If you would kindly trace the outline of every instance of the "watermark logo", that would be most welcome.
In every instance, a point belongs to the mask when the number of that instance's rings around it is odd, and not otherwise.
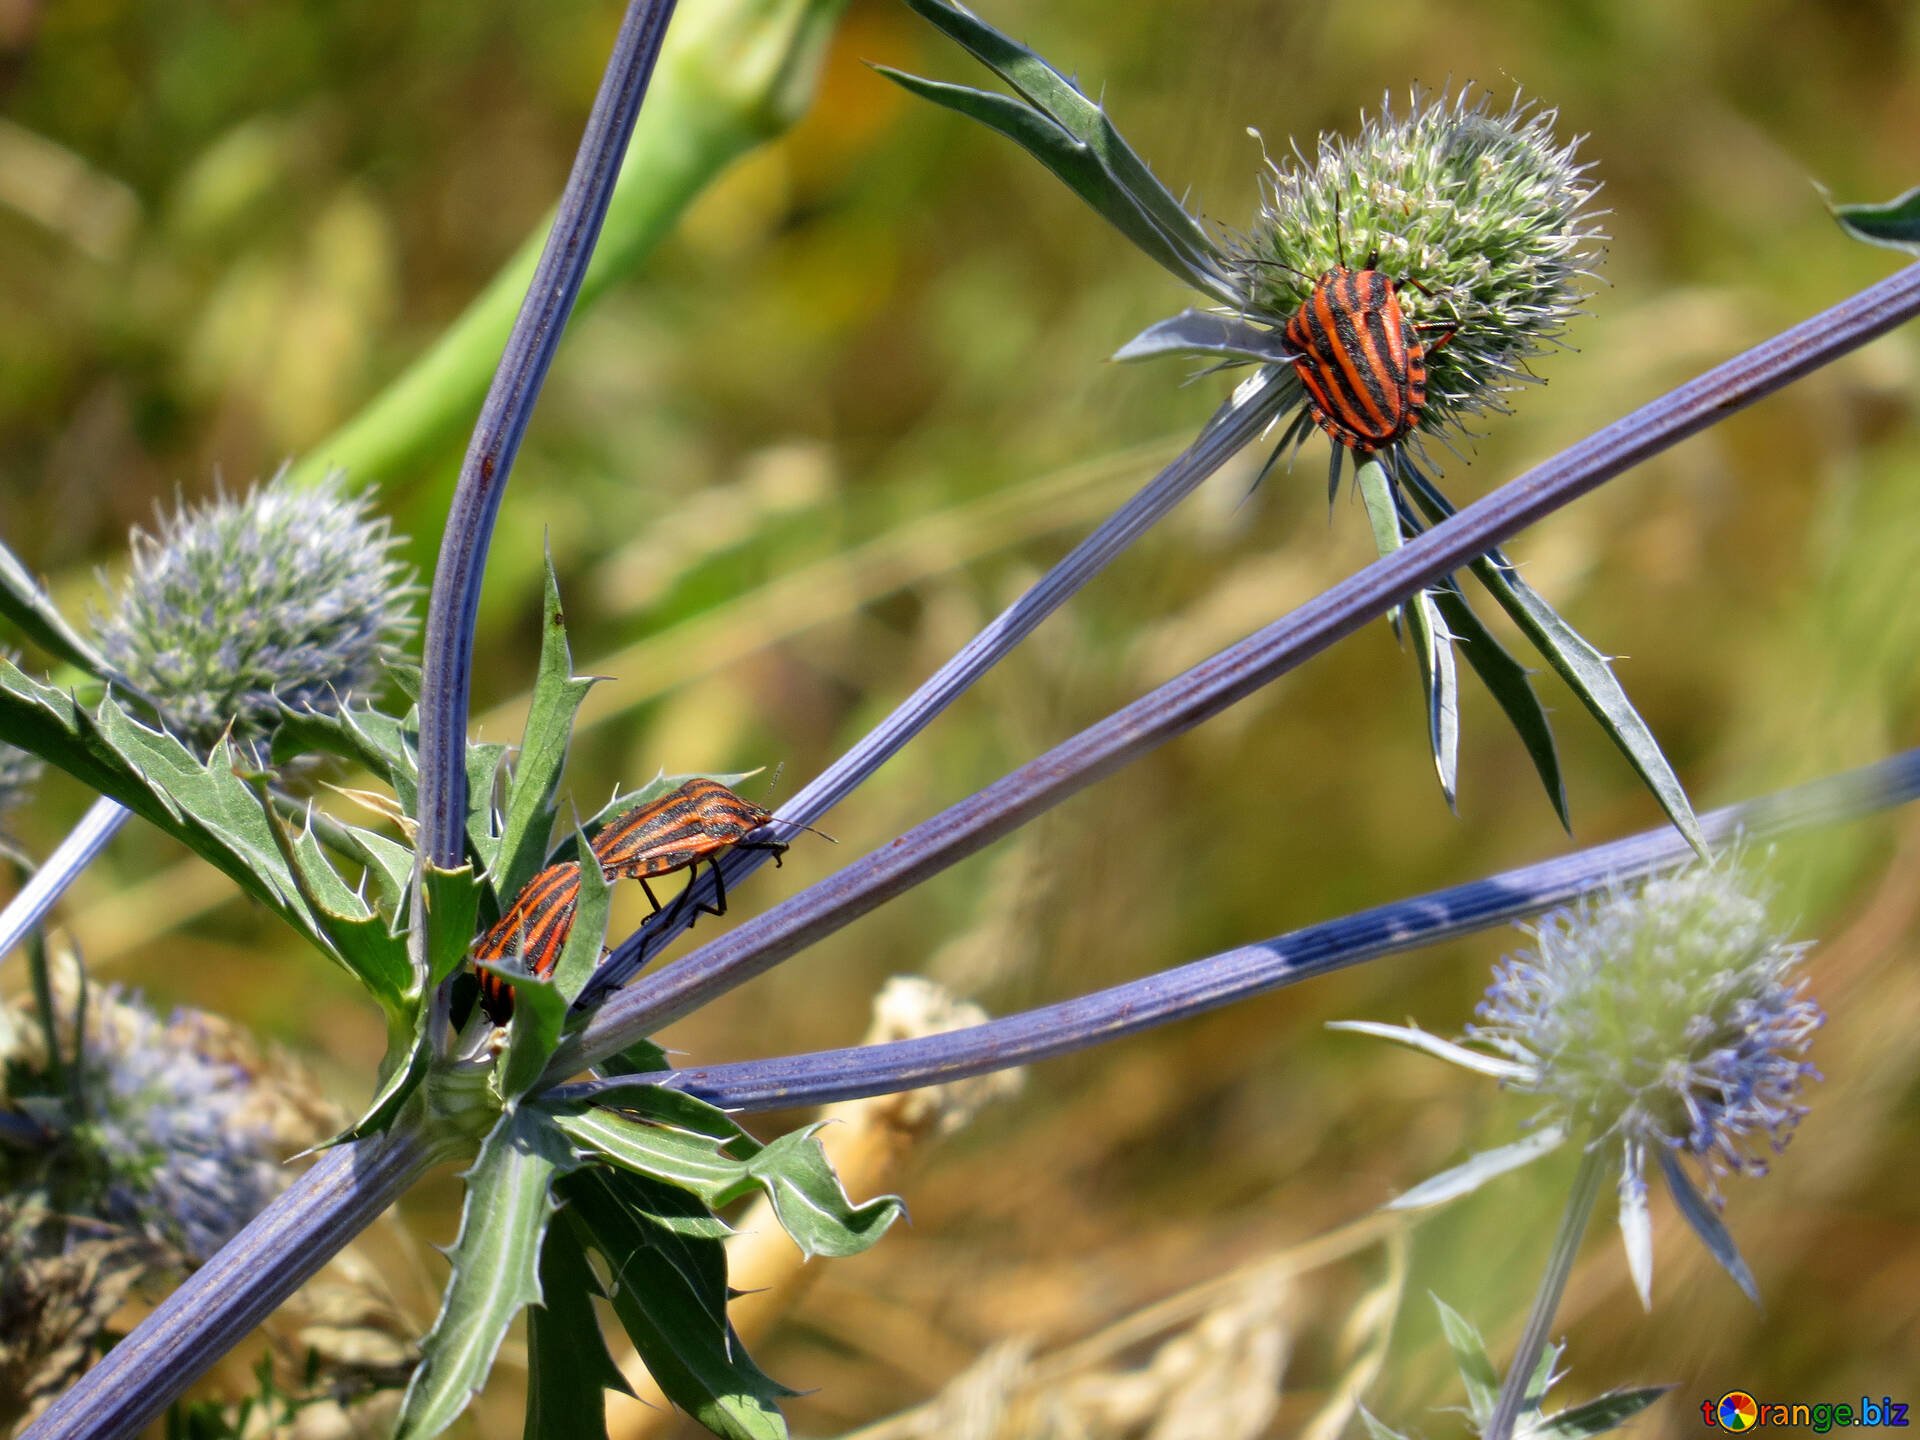
[[[1743,1391],[1733,1391],[1722,1397],[1714,1407],[1714,1419],[1721,1428],[1731,1431],[1742,1432],[1754,1428],[1759,1422],[1759,1405],[1752,1396]]]
[[[1738,1433],[1761,1427],[1785,1427],[1804,1428],[1823,1434],[1835,1429],[1864,1428],[1907,1428],[1909,1405],[1884,1396],[1877,1400],[1864,1396],[1858,1402],[1778,1403],[1761,1401],[1749,1392],[1736,1390],[1700,1403],[1704,1425]]]

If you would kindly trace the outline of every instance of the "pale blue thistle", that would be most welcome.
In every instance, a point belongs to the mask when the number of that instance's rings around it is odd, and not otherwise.
[[[261,1210],[284,1183],[283,1156],[274,1153],[269,1123],[252,1073],[233,1058],[224,1025],[199,1012],[181,1009],[164,1021],[140,999],[112,989],[90,1001],[83,1091],[85,1108],[69,1139],[90,1153],[103,1184],[96,1198],[99,1217],[173,1247],[192,1263],[203,1262]]]
[[[337,476],[311,488],[297,488],[278,477],[238,500],[222,496],[160,516],[157,532],[133,531],[131,568],[115,611],[98,624],[102,648],[113,664],[159,704],[168,727],[184,741],[205,752],[231,727],[236,742],[258,748],[285,709],[332,711],[375,690],[394,642],[409,629],[408,606],[413,591],[387,523],[371,515],[367,500],[346,494]]]
[[[1735,864],[1724,860],[1630,888],[1609,888],[1533,925],[1533,947],[1501,962],[1465,1038],[1482,1049],[1468,1049],[1408,1027],[1350,1024],[1342,1027],[1383,1036],[1491,1075],[1543,1102],[1530,1138],[1480,1156],[1413,1189],[1394,1203],[1402,1209],[1440,1203],[1578,1137],[1588,1148],[1609,1147],[1617,1157],[1621,1225],[1636,1288],[1650,1304],[1652,1250],[1647,1201],[1647,1161],[1656,1162],[1683,1217],[1750,1295],[1755,1283],[1718,1217],[1723,1176],[1766,1174],[1769,1155],[1783,1149],[1806,1111],[1800,1092],[1818,1073],[1805,1057],[1824,1016],[1798,972],[1809,945],[1787,940],[1768,916],[1768,893]]]

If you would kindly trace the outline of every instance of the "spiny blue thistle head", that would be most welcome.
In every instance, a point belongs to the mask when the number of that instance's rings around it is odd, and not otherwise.
[[[284,473],[237,500],[222,495],[160,515],[156,532],[133,531],[131,566],[116,609],[98,625],[102,649],[117,668],[158,703],[170,731],[204,754],[230,728],[237,743],[259,749],[286,708],[331,711],[373,691],[396,641],[410,629],[411,576],[394,555],[396,539],[363,498],[347,495],[337,475],[304,489],[288,483]]]
[[[1579,140],[1563,143],[1553,133],[1559,114],[1516,97],[1503,108],[1470,91],[1429,99],[1416,89],[1402,111],[1387,97],[1353,137],[1322,135],[1311,159],[1297,151],[1284,163],[1268,159],[1258,214],[1248,231],[1227,245],[1246,318],[1278,329],[1306,302],[1320,276],[1339,266],[1361,269],[1377,251],[1375,267],[1394,281],[1418,281],[1401,287],[1397,298],[1409,323],[1454,326],[1452,339],[1428,355],[1428,385],[1419,428],[1436,434],[1472,412],[1507,410],[1503,395],[1533,380],[1527,361],[1557,343],[1588,288],[1602,236],[1592,202],[1599,187],[1576,157]]]
[[[1798,1094],[1817,1073],[1804,1057],[1825,1016],[1796,972],[1808,946],[1787,941],[1769,919],[1766,894],[1731,862],[1724,862],[1584,899],[1533,927],[1534,947],[1501,963],[1468,1034],[1530,1069],[1520,1088],[1548,1097],[1554,1116],[1591,1135],[1614,1135],[1633,1149],[1658,1146],[1701,1163],[1710,1181],[1729,1173],[1764,1174],[1768,1165],[1756,1146],[1781,1150],[1806,1111]]]
[[[138,996],[108,986],[88,997],[76,1109],[38,1105],[59,1134],[59,1171],[67,1177],[57,1192],[63,1211],[86,1213],[121,1230],[169,1247],[192,1265],[203,1262],[259,1212],[285,1183],[274,1130],[277,1101],[242,1057],[251,1052],[225,1023],[198,1011],[178,1010],[164,1020]]]

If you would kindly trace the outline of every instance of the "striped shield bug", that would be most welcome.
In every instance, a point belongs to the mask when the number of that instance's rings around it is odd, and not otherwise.
[[[576,861],[563,861],[547,867],[530,880],[506,912],[472,947],[474,959],[501,964],[517,959],[531,975],[546,977],[553,973],[572,927],[580,891],[580,867]],[[497,975],[484,970],[478,972],[482,1003],[494,1023],[503,1025],[512,1013],[511,986]]]
[[[716,862],[721,853],[733,847],[770,851],[777,864],[788,846],[780,840],[749,841],[745,837],[771,823],[787,823],[716,781],[697,777],[654,801],[618,815],[591,840],[591,848],[608,878],[637,878],[656,912],[662,908],[647,879],[710,863],[716,886],[716,903],[700,907],[703,913],[725,914],[725,888]]]
[[[1432,292],[1412,277],[1395,280],[1377,269],[1377,248],[1361,269],[1350,269],[1336,228],[1340,264],[1316,278],[1294,271],[1313,285],[1312,292],[1284,327],[1284,339],[1296,353],[1293,369],[1308,392],[1310,419],[1344,448],[1364,457],[1391,445],[1416,427],[1426,400],[1427,358],[1454,337],[1458,325],[1410,325],[1397,298],[1399,286],[1410,285],[1431,299]],[[1419,335],[1429,329],[1443,332],[1428,343]]]
[[[697,777],[658,799],[620,814],[588,842],[608,882],[629,878],[638,880],[656,914],[663,908],[647,880],[682,870],[696,871],[703,862],[713,867],[716,902],[699,906],[700,913],[725,914],[727,897],[716,861],[730,847],[771,851],[776,861],[788,846],[778,840],[752,841],[745,838],[770,823],[787,823],[715,781]],[[578,862],[563,861],[543,869],[518,895],[504,916],[475,943],[475,959],[498,963],[518,958],[532,976],[551,976],[571,929],[578,901],[580,878]],[[499,1025],[512,1015],[511,986],[495,975],[481,971],[481,997],[490,1018]],[[692,876],[676,907],[692,895]]]

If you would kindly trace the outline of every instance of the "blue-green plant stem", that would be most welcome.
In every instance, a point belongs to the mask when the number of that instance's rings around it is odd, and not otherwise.
[[[1491,1415],[1483,1431],[1483,1440],[1511,1440],[1540,1358],[1548,1341],[1549,1332],[1599,1193],[1606,1166],[1607,1146],[1596,1144],[1585,1148],[1540,1286]]]
[[[458,1152],[451,1144],[435,1142],[415,1129],[398,1127],[386,1134],[329,1151],[74,1384],[26,1433],[35,1440],[131,1440],[186,1388],[232,1348],[430,1168]]]
[[[549,1073],[555,1079],[617,1053],[1010,832],[1087,786],[1219,713],[1570,501],[1743,407],[1920,313],[1920,264],[1897,273],[1630,414],[1496,490],[1295,610],[826,879],[614,996],[558,1052]]]
[[[642,1083],[668,1084],[733,1112],[794,1109],[925,1087],[1060,1056],[1199,1015],[1232,1003],[1381,957],[1428,947],[1551,910],[1603,885],[1634,880],[1694,862],[1694,851],[1677,830],[1664,826],[1546,861],[1348,915],[1214,955],[1074,999],[942,1034],[782,1057],[680,1069],[635,1077]],[[1920,748],[1873,764],[1705,814],[1701,826],[1711,845],[1843,822],[1920,799]],[[618,1082],[585,1082],[552,1091],[556,1099],[589,1100]]]
[[[48,911],[131,817],[132,812],[108,797],[97,798],[72,830],[38,868],[0,914],[0,962],[41,922]]]
[[[419,853],[423,862],[444,870],[458,869],[463,861],[466,814],[466,745],[473,635],[485,562],[498,507],[528,423],[593,252],[621,163],[674,7],[674,0],[630,0],[542,255],[486,397],[456,485],[432,587],[425,630],[419,713]]]
[[[594,1055],[605,1055],[700,999],[736,984],[1018,824],[1171,734],[1179,733],[1539,517],[1656,451],[1920,312],[1920,267],[1915,265],[1637,413],[1476,504],[1297,612],[983,792],[967,803],[662,973],[672,986],[617,996],[549,1072],[557,1081]],[[115,1440],[132,1434],[379,1213],[438,1157],[426,1139],[409,1127],[331,1151],[87,1375],[27,1433],[31,1440]]]
[[[807,825],[816,821],[908,743],[1047,618],[1238,451],[1263,433],[1275,418],[1300,400],[1303,391],[1289,368],[1268,369],[1215,412],[1194,442],[953,656],[862,739],[777,811],[781,819]],[[629,977],[649,954],[682,930],[714,892],[716,882],[711,875],[700,877],[688,905],[670,907],[616,948],[590,982],[580,1002],[584,1007]],[[736,850],[721,861],[722,879],[730,887],[767,861],[767,850]]]
[[[661,1082],[686,1089],[731,1109],[775,1109],[934,1084],[1057,1054],[1208,1009],[1261,989],[1507,922],[1605,883],[1691,860],[1692,852],[1675,830],[1664,829],[1363,913],[1171,971],[1195,996],[1212,989],[1213,1001],[1172,1007],[1137,1024],[1078,1024],[1073,1009],[1102,999],[1096,995],[940,1037],[638,1077],[621,1083]],[[418,1131],[405,1124],[390,1133],[332,1149],[86,1376],[23,1440],[122,1440],[178,1394],[441,1158]],[[1762,834],[1837,821],[1920,798],[1920,749],[1702,818],[1707,835]],[[1125,1000],[1152,1007],[1156,976],[1123,988]],[[550,1093],[552,1102],[590,1099],[606,1085],[564,1086]],[[1272,966],[1280,978],[1241,978],[1251,965]]]

